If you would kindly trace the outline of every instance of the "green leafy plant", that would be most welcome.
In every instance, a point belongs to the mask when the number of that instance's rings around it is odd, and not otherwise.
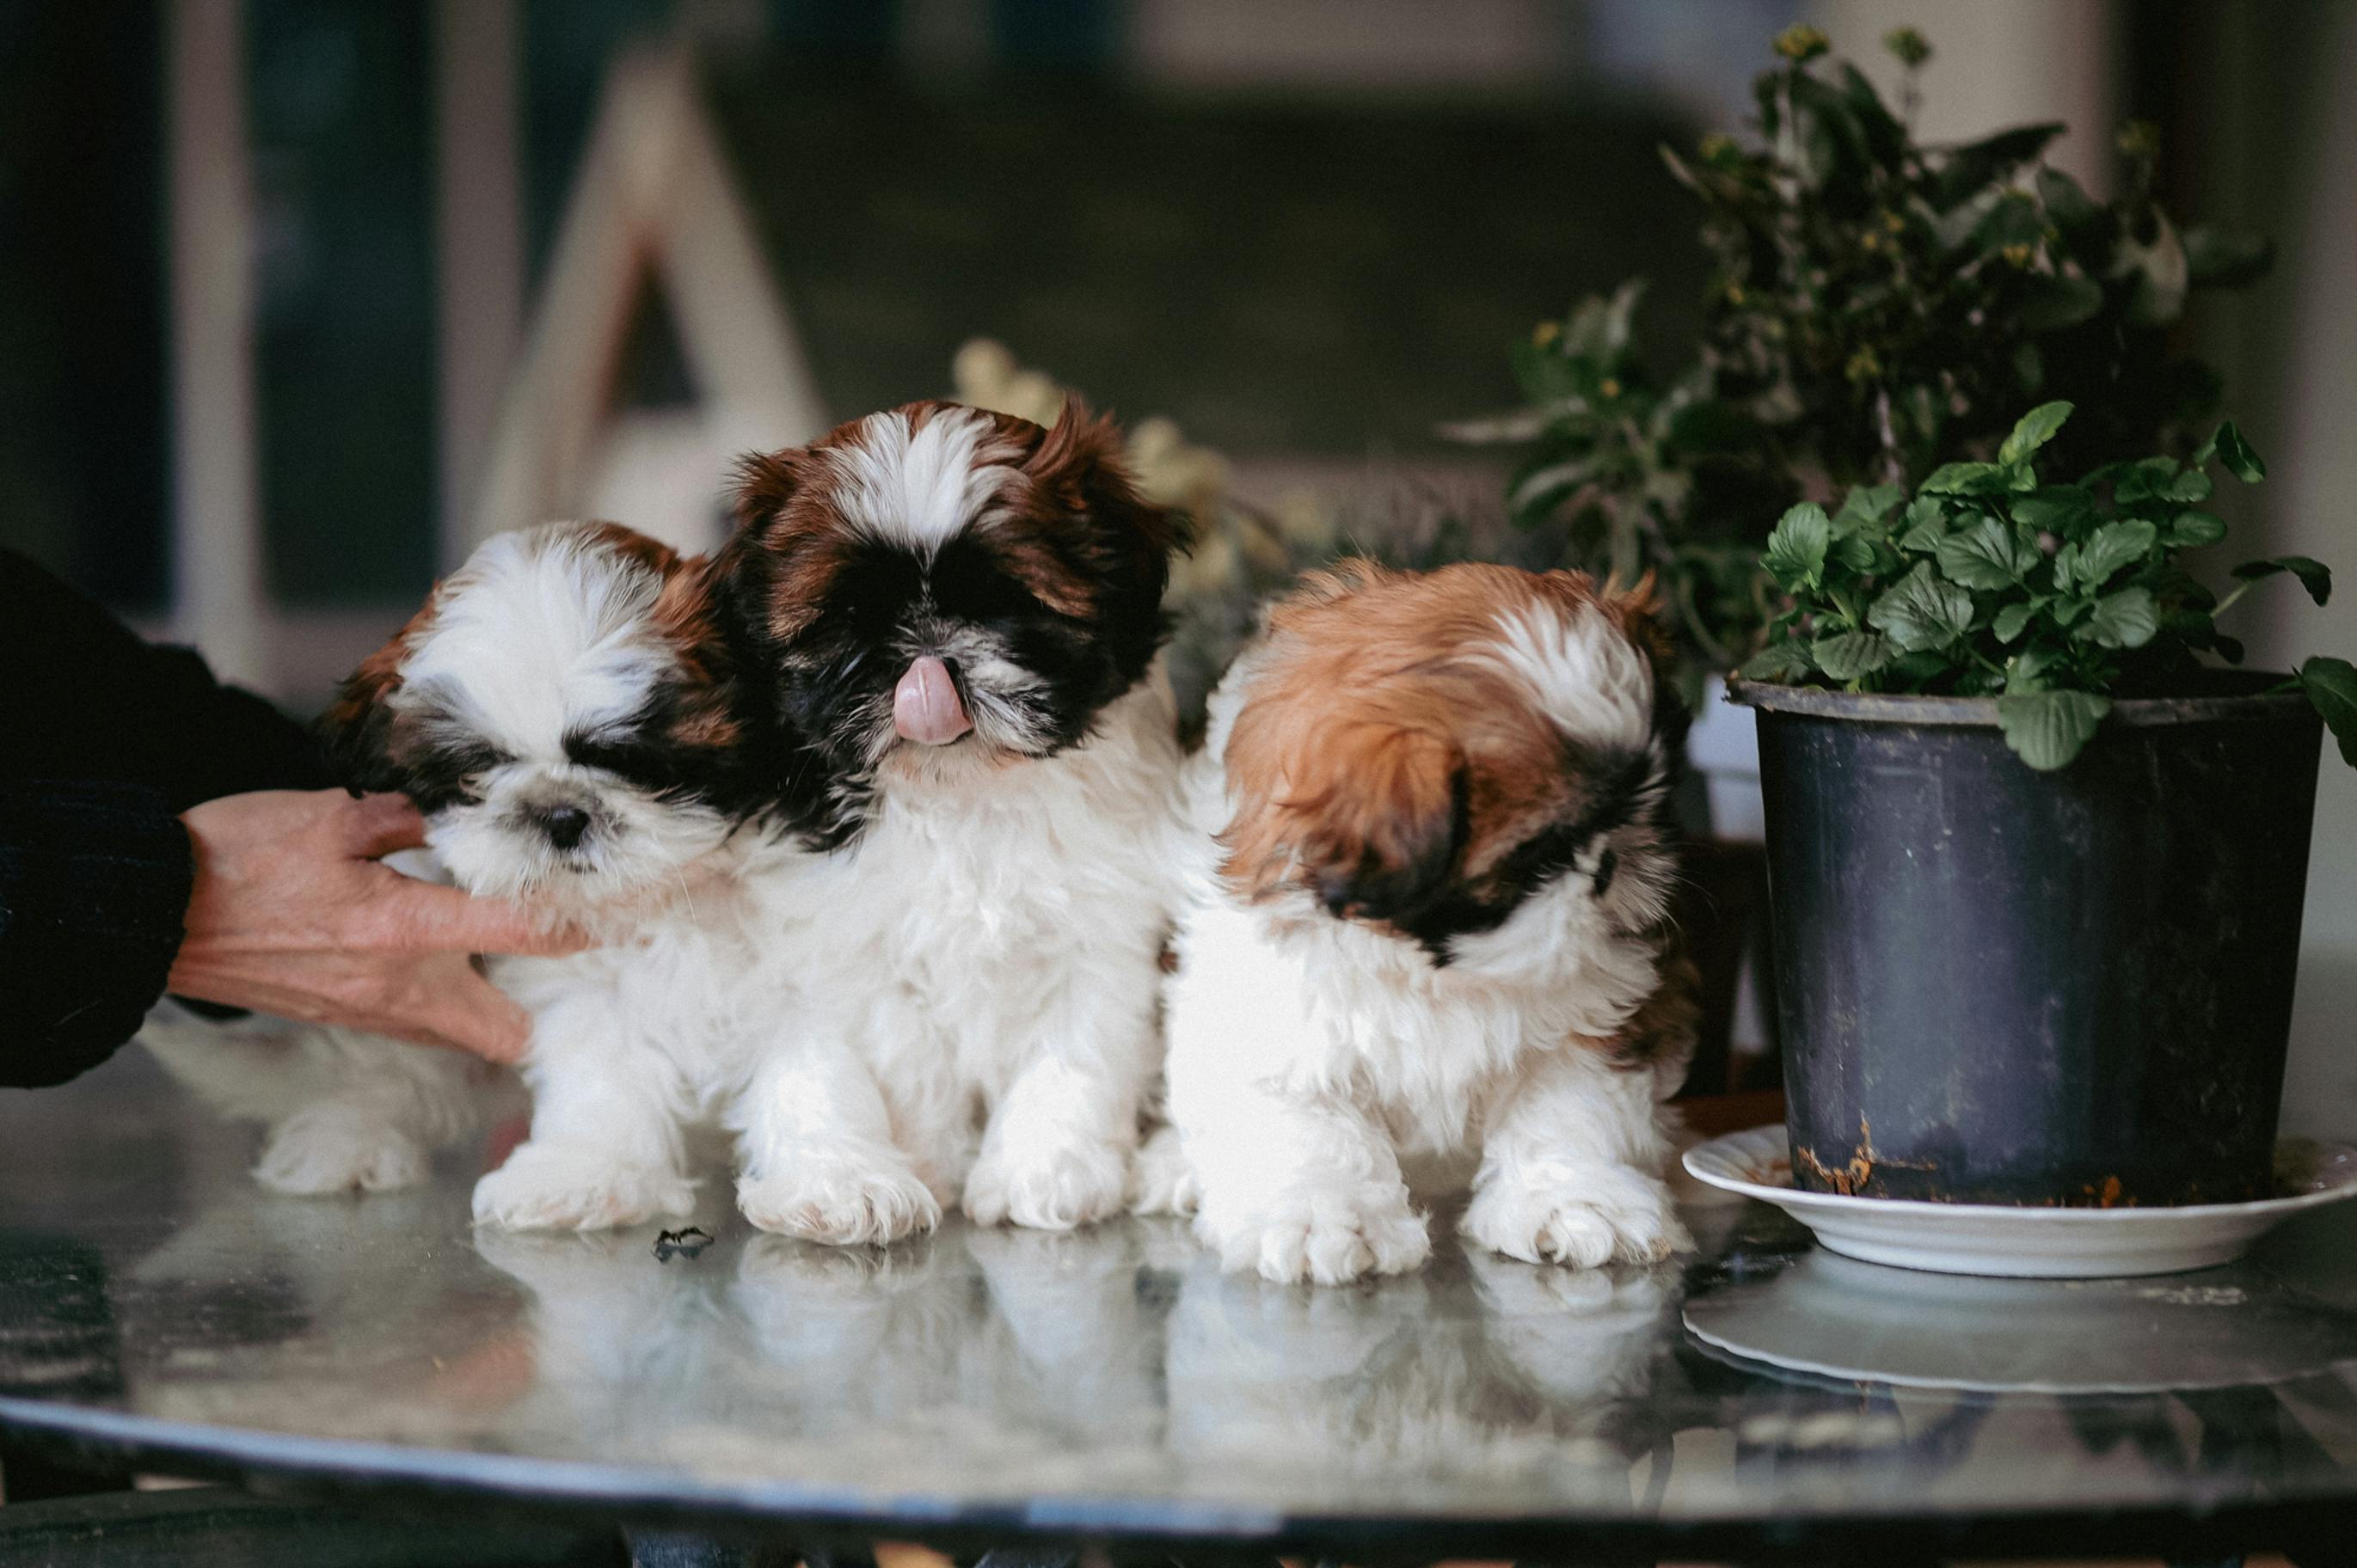
[[[1910,28],[1884,40],[1907,74],[1896,111],[1812,28],[1793,28],[1775,40],[1779,63],[1756,80],[1757,141],[1709,135],[1692,154],[1663,149],[1669,169],[1702,203],[1701,240],[1711,260],[1697,353],[1674,376],[1650,378],[1635,340],[1636,284],[1540,326],[1512,356],[1523,404],[1507,414],[1450,427],[1456,438],[1519,446],[1508,502],[1516,523],[1563,533],[1565,563],[1600,574],[1657,573],[1687,652],[1706,665],[1728,668],[1755,648],[1777,605],[1755,565],[1767,521],[1797,499],[1830,496],[1851,483],[1910,485],[1944,463],[1991,458],[2018,408],[2046,399],[2080,407],[2061,459],[2082,469],[2158,451],[2183,456],[2217,405],[2218,376],[2173,345],[2191,290],[2254,282],[2272,260],[2266,241],[2175,223],[2155,199],[2158,135],[2140,124],[2121,133],[2119,196],[2103,202],[2042,159],[2063,125],[2030,124],[1957,146],[1921,145],[1910,127],[1930,46]]]
[[[2265,464],[2230,421],[2183,460],[2162,455],[2104,464],[2072,484],[2041,480],[2038,460],[2052,454],[2074,410],[2058,400],[2023,415],[1987,460],[1949,462],[1927,476],[1911,497],[1898,484],[1858,485],[1833,512],[1808,501],[1788,509],[1770,534],[1760,562],[1790,603],[1742,673],[1749,679],[1870,692],[1996,697],[2006,742],[2034,768],[2063,768],[2091,739],[2117,696],[2183,695],[2198,680],[2203,652],[2239,663],[2242,645],[2217,629],[2216,618],[2258,581],[2287,572],[2322,606],[2331,591],[2328,567],[2298,555],[2250,562],[2233,569],[2235,585],[2222,599],[2180,564],[2181,553],[2220,542],[2227,525],[2208,510],[2213,465],[2245,484],[2264,479]],[[2345,760],[2357,767],[2357,669],[2342,659],[2310,658],[2294,678],[2333,731]]]

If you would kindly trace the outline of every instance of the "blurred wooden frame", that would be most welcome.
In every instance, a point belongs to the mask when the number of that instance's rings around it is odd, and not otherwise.
[[[495,532],[546,520],[579,515],[614,424],[621,359],[638,305],[651,282],[670,302],[698,399],[696,443],[709,452],[715,497],[736,453],[798,444],[821,434],[831,423],[713,126],[696,91],[692,59],[681,48],[627,55],[613,70],[564,219],[518,372],[507,390],[475,502],[444,541],[447,566]],[[683,539],[672,542],[697,548],[711,542]]]

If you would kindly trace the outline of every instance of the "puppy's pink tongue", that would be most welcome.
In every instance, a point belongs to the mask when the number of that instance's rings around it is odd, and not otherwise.
[[[916,659],[899,682],[894,695],[895,729],[899,736],[920,744],[937,746],[954,741],[973,727],[946,665],[938,658],[927,656]]]

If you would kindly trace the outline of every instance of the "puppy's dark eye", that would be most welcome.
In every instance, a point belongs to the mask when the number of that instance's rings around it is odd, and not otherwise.
[[[499,747],[479,739],[468,738],[445,744],[437,747],[438,770],[451,779],[468,779],[504,765],[513,760],[511,755]]]
[[[960,537],[946,543],[937,555],[928,577],[933,602],[942,613],[958,618],[983,623],[1048,613],[1046,606],[992,553],[969,538]]]
[[[573,733],[565,737],[564,747],[567,759],[575,765],[627,776],[633,766],[643,762],[647,749],[631,736],[620,735]]]

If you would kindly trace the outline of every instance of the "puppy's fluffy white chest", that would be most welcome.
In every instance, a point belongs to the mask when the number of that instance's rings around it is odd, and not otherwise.
[[[552,959],[515,958],[494,961],[491,975],[536,1020],[526,1078],[537,1087],[551,1072],[597,1071],[597,1060],[621,1053],[659,1062],[668,1101],[683,1119],[716,1121],[791,1020],[793,998],[789,974],[759,961],[765,909],[761,888],[791,881],[799,854],[757,847],[729,856],[726,868],[686,883],[659,908],[605,927],[606,944],[576,955]]]
[[[778,961],[813,976],[810,1001],[880,1074],[892,1099],[931,1097],[929,1079],[948,1079],[962,1093],[996,1098],[1040,1037],[1040,1023],[1067,1010],[1073,991],[1100,984],[1135,992],[1137,969],[1158,950],[1168,900],[1163,849],[1177,761],[1168,691],[1157,675],[1111,706],[1092,739],[1059,756],[982,770],[909,776],[893,781],[874,825],[852,850],[811,862],[798,878],[775,884]]]

